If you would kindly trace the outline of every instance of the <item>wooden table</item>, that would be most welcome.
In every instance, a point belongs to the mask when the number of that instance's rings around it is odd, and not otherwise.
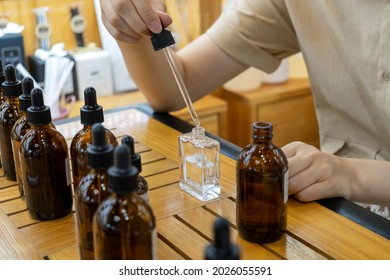
[[[283,239],[273,243],[262,245],[251,243],[243,240],[237,235],[235,216],[235,157],[239,151],[238,147],[221,139],[221,199],[205,203],[200,201],[180,190],[178,183],[179,179],[178,158],[178,136],[184,131],[188,131],[191,126],[167,114],[154,114],[145,104],[124,109],[106,112],[104,125],[113,131],[118,138],[126,134],[133,136],[136,141],[136,150],[142,156],[143,168],[142,174],[148,180],[150,187],[150,202],[157,220],[158,241],[157,255],[158,259],[204,259],[203,250],[213,239],[212,224],[218,216],[225,217],[231,224],[232,241],[240,246],[243,259],[390,259],[390,240],[353,220],[354,213],[348,211],[344,201],[337,205],[335,211],[323,206],[331,203],[325,202],[301,203],[293,199],[288,201],[288,220],[287,233]],[[29,217],[24,200],[19,198],[17,184],[2,177],[0,181],[0,259],[49,259],[54,260],[79,259],[74,212],[66,217],[58,220],[42,222]],[[71,119],[55,124],[69,142],[80,127],[79,119]],[[385,235],[390,228],[390,222],[383,219],[374,228]],[[370,222],[377,219],[376,215],[366,211],[361,217],[367,215]],[[348,212],[341,215],[337,212]],[[173,125],[175,129],[166,124]]]
[[[251,142],[251,134],[252,124],[256,121],[264,120],[272,123],[274,135],[273,142],[280,147],[281,147],[293,141],[301,141],[319,147],[319,137],[317,119],[313,102],[310,84],[308,78],[291,78],[287,82],[278,84],[263,84],[257,89],[250,91],[235,91],[223,89],[213,94],[226,101],[228,105],[228,140],[242,147]]]
[[[228,107],[226,101],[211,95],[207,95],[197,101],[193,104],[202,126],[209,132],[224,138],[227,138],[227,119]],[[147,99],[139,90],[136,91],[116,93],[108,96],[98,96],[97,103],[102,106],[104,111],[139,103],[146,103]],[[192,124],[193,122],[188,110],[186,107],[182,109],[171,113],[173,115]],[[71,109],[68,117],[75,117],[80,115],[80,109],[84,104],[84,100],[77,100]]]

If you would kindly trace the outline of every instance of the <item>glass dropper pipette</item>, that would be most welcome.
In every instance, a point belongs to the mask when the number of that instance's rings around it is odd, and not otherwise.
[[[171,45],[175,43],[173,36],[169,30],[164,29],[161,33],[155,34],[151,37],[152,43],[155,51],[162,50],[164,53],[179,88],[179,90],[189,111],[191,117],[197,127],[201,126],[200,125],[199,119],[195,110],[193,104],[186,87],[178,69],[176,65],[168,48]]]

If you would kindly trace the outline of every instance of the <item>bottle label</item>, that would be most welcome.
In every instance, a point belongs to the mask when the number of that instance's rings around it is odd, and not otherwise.
[[[288,170],[287,170],[284,175],[284,183],[283,181],[284,187],[284,203],[287,203],[289,195],[289,187],[288,189],[289,181],[289,174]]]
[[[140,195],[140,197],[146,201],[148,204],[149,202],[149,191],[146,191],[146,192]]]
[[[157,230],[155,229],[154,228],[151,234],[152,236],[152,254],[153,260],[157,260]]]
[[[70,185],[71,183],[70,166],[70,164],[68,156],[66,159],[65,157],[65,165],[66,179],[67,185]]]

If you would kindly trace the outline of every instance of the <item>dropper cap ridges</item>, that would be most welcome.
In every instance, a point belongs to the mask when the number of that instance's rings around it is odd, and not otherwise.
[[[32,125],[44,125],[49,124],[52,120],[51,115],[50,108],[44,104],[43,91],[39,88],[34,88],[31,92],[31,105],[27,110],[27,119],[29,124]]]
[[[214,243],[206,247],[205,254],[205,260],[240,260],[240,252],[239,247],[235,244],[230,243],[230,230],[228,221],[226,219],[219,217],[214,223]]]
[[[22,81],[22,90],[23,94],[19,96],[20,111],[27,112],[28,107],[32,106],[31,105],[31,92],[34,87],[34,81],[29,77],[24,77]]]
[[[126,135],[122,138],[121,142],[122,144],[126,144],[130,149],[131,155],[131,162],[138,170],[140,174],[142,172],[142,168],[141,157],[139,154],[135,153],[135,147],[134,138],[128,135]]]
[[[107,169],[113,165],[113,146],[107,142],[106,133],[106,129],[99,123],[92,125],[92,144],[88,146],[87,150],[88,166],[94,169]]]
[[[6,97],[17,97],[21,95],[22,93],[22,85],[20,81],[17,78],[15,66],[11,65],[13,64],[10,64],[6,65],[4,70],[5,72],[5,80],[2,84],[3,90],[3,96]]]
[[[132,192],[136,192],[138,184],[137,179],[139,173],[137,168],[131,164],[130,157],[131,154],[130,149],[126,144],[120,144],[114,148],[114,165],[108,169],[108,191],[116,193],[124,194]]]
[[[96,123],[104,123],[103,107],[97,104],[97,95],[96,90],[92,87],[87,87],[84,91],[84,98],[85,104],[80,109],[80,120],[83,125],[92,125]]]
[[[153,34],[151,38],[151,41],[155,51],[157,51],[163,49],[172,45],[175,44],[175,41],[172,34],[169,30],[163,29],[161,33],[157,34]]]

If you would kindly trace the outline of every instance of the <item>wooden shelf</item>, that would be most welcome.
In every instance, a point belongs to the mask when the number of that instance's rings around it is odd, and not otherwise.
[[[290,142],[298,140],[319,147],[318,127],[309,81],[305,78],[300,79],[291,79],[287,82],[282,84],[264,84],[256,90],[245,92],[238,92],[222,89],[214,94],[223,99],[228,103],[228,140],[242,147],[252,142],[251,135],[252,124],[257,121],[267,121],[272,123],[274,128],[274,143],[281,147]]]

